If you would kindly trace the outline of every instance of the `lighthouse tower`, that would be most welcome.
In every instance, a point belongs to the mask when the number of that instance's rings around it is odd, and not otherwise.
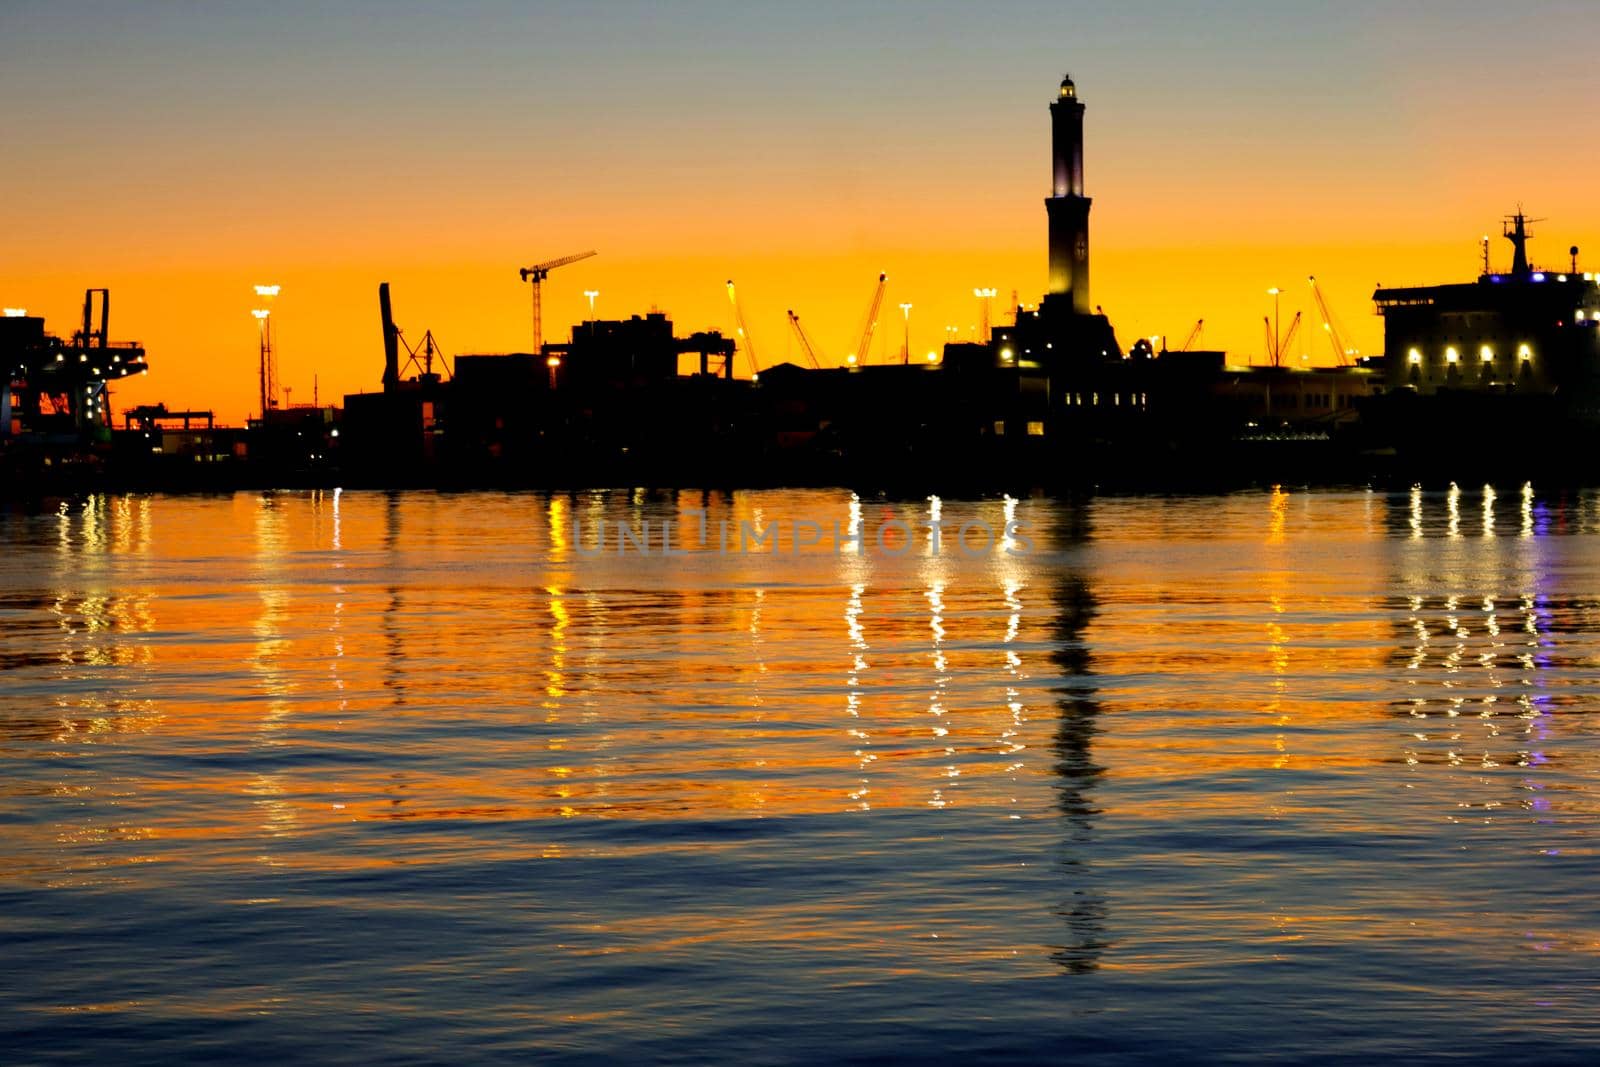
[[[1083,172],[1083,103],[1078,99],[1073,81],[1068,75],[1061,80],[1058,97],[1050,104],[1052,123],[1052,193],[1045,201],[1048,221],[1049,264],[1048,303],[1068,306],[1077,314],[1089,314],[1091,309],[1089,283],[1088,220],[1091,199],[1084,195]]]

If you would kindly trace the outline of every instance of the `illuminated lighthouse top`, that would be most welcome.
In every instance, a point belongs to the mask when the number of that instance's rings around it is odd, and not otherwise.
[[[1075,85],[1069,75],[1062,78],[1058,98],[1051,103],[1052,121],[1052,146],[1053,166],[1052,197],[1083,196],[1083,150],[1082,146],[1084,105],[1077,97]]]

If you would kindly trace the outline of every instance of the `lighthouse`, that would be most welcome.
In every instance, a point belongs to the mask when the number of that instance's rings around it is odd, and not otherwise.
[[[1052,125],[1052,191],[1046,202],[1048,225],[1049,263],[1048,302],[1068,305],[1077,314],[1090,314],[1088,239],[1088,218],[1091,199],[1084,195],[1083,172],[1083,117],[1085,108],[1069,75],[1062,79],[1057,97],[1050,105]]]

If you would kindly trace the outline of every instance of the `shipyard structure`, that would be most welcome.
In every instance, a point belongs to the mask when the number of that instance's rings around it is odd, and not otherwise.
[[[388,283],[377,290],[383,361],[375,391],[346,395],[341,406],[263,404],[261,417],[238,429],[213,427],[209,414],[147,406],[124,413],[125,431],[113,429],[104,383],[146,369],[143,348],[106,341],[104,292],[90,291],[82,328],[65,341],[47,335],[39,319],[0,320],[0,355],[13,369],[0,436],[8,465],[25,455],[61,463],[71,454],[116,460],[125,480],[163,485],[202,474],[211,484],[522,485],[526,486],[831,484],[988,489],[1012,485],[1169,484],[1211,480],[1365,480],[1376,477],[1589,476],[1581,459],[1600,435],[1600,287],[1570,248],[1565,271],[1530,262],[1528,221],[1519,213],[1505,222],[1514,257],[1508,273],[1484,271],[1474,283],[1377,290],[1373,300],[1385,326],[1385,353],[1360,360],[1336,343],[1340,367],[1286,367],[1275,323],[1269,323],[1269,364],[1238,367],[1221,351],[1158,350],[1145,338],[1125,347],[1091,296],[1090,199],[1085,178],[1085,104],[1067,76],[1050,99],[1050,182],[1045,202],[1048,288],[1040,300],[926,362],[870,363],[870,333],[844,367],[822,367],[792,311],[789,318],[811,363],[758,367],[736,302],[736,330],[680,333],[663,313],[580,322],[562,342],[541,340],[539,287],[551,270],[594,253],[564,257],[521,270],[532,287],[535,343],[527,353],[443,355],[428,332],[416,339],[401,329]],[[1572,446],[1540,455],[1536,472],[1522,443],[1535,438]],[[870,332],[882,298],[882,275],[867,318]],[[268,342],[263,331],[262,382],[269,380]],[[749,378],[733,375],[740,357],[752,366]]]

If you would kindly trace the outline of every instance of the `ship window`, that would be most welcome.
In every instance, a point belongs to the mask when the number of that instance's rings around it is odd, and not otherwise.
[[[995,435],[1000,436],[1005,434],[1005,424],[1004,420],[996,420],[993,424],[993,431]]]
[[[1027,424],[1027,434],[1030,436],[1044,436],[1044,423],[1041,421],[1029,421]]]

